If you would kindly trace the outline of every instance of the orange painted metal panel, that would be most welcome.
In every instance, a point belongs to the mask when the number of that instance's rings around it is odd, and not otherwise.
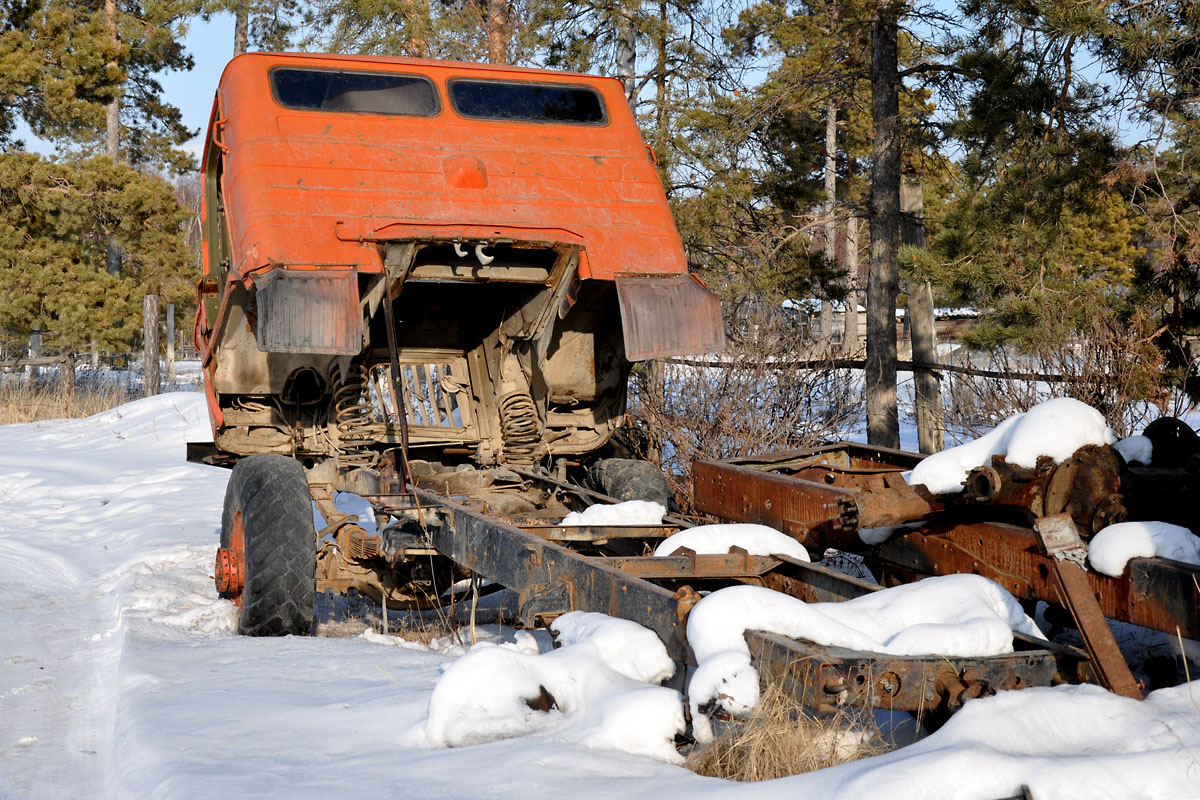
[[[568,232],[586,248],[579,277],[610,279],[621,273],[678,274],[686,272],[683,250],[661,186],[616,79],[516,68],[410,59],[329,55],[252,53],[235,58],[227,66],[218,91],[223,124],[213,131],[227,149],[222,184],[231,232],[233,256],[232,279],[277,266],[353,269],[369,272],[381,270],[377,241],[427,230],[535,230]],[[431,117],[288,109],[276,103],[269,86],[269,69],[280,66],[394,73],[428,76],[440,95],[440,111]],[[458,115],[449,99],[446,82],[457,77],[586,86],[599,92],[608,110],[605,123],[593,125],[472,119]]]

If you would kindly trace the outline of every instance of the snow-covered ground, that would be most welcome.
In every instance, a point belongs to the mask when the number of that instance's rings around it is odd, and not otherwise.
[[[210,575],[227,472],[184,462],[184,442],[209,437],[201,394],[171,394],[130,404],[90,419],[0,427],[0,754],[0,797],[75,798],[313,798],[354,794],[392,798],[743,797],[1001,798],[1019,794],[1024,783],[1035,798],[1200,798],[1200,682],[1154,693],[1142,704],[1088,686],[1029,690],[970,702],[940,732],[893,753],[812,774],[761,784],[735,784],[696,776],[679,766],[617,750],[579,725],[536,726],[526,735],[462,747],[436,747],[420,732],[449,719],[429,702],[445,669],[463,662],[460,648],[432,649],[382,637],[250,639],[234,636],[232,607],[215,598]],[[541,664],[534,673],[570,683],[573,673],[588,673],[586,636],[576,624],[574,654]],[[512,653],[538,661],[531,638],[508,633]],[[592,702],[589,691],[562,690],[580,704]],[[659,705],[667,689],[644,695]]]

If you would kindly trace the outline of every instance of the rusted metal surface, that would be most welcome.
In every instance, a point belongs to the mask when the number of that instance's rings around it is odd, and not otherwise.
[[[924,519],[944,509],[944,501],[930,494],[924,487],[913,487],[908,485],[898,473],[885,473],[881,478],[878,490],[863,491],[856,495],[839,502],[837,524],[844,529],[857,532],[860,528],[874,528],[902,524]]]
[[[791,534],[811,548],[831,547],[861,553],[894,579],[911,580],[937,574],[976,573],[991,578],[1019,598],[1059,603],[1052,564],[1031,528],[1010,522],[1032,521],[1034,513],[1069,513],[1087,535],[1102,521],[1121,517],[1123,500],[1142,510],[1137,494],[1155,483],[1154,474],[1168,473],[1162,482],[1167,486],[1200,485],[1200,480],[1177,471],[1129,470],[1137,482],[1127,493],[1115,491],[1114,477],[1122,474],[1110,448],[1087,447],[1060,465],[1045,464],[1034,470],[1022,470],[999,460],[975,472],[963,499],[949,502],[945,512],[927,517],[918,530],[903,531],[873,548],[861,543],[844,511],[865,506],[886,511],[890,502],[897,502],[897,517],[911,498],[904,489],[885,488],[865,503],[872,490],[852,491],[770,471],[796,464],[802,468],[817,451],[695,464],[697,506],[702,511],[729,520],[767,524]],[[1122,578],[1112,578],[1088,570],[1085,577],[1105,616],[1173,634],[1177,628],[1188,638],[1200,637],[1200,568],[1161,559],[1134,559]],[[860,444],[830,445],[818,451],[836,465],[839,450],[858,449]],[[880,474],[888,475],[895,466],[880,458]],[[1186,504],[1175,495],[1174,505],[1181,514]],[[994,513],[1004,521],[989,521],[985,515]]]
[[[975,468],[968,474],[962,495],[966,502],[981,505],[1001,506],[1020,510],[1030,523],[1040,517],[1068,513],[1086,538],[1109,525],[1124,521],[1128,514],[1123,498],[1121,463],[1118,454],[1109,446],[1087,445],[1059,464],[1047,457],[1039,458],[1034,469],[1011,464],[1002,456],[994,456],[990,464]]]
[[[673,592],[608,565],[604,559],[590,559],[557,544],[418,488],[414,493],[423,507],[440,511],[427,527],[429,539],[439,551],[467,569],[520,591],[522,617],[530,626],[571,610],[595,611],[634,620],[657,633],[672,658],[687,663],[696,663],[686,641],[683,615],[679,611],[679,600]]]
[[[1038,599],[1057,604],[1059,598],[1054,584],[1052,559],[1045,554],[1034,530],[1020,526],[985,522],[967,523],[935,519],[917,531],[905,532],[871,549],[861,548],[868,559],[896,576],[910,580],[931,575],[974,572],[996,581],[1019,599]],[[1186,638],[1200,637],[1200,568],[1163,559],[1133,559],[1122,578],[1113,578],[1089,570],[1085,577],[1105,616],[1173,634],[1177,627]]]
[[[1087,581],[1085,572],[1086,550],[1070,515],[1065,513],[1041,518],[1035,523],[1035,530],[1050,558],[1059,602],[1071,613],[1095,668],[1100,683],[1114,693],[1136,699],[1142,699],[1142,694],[1113,636],[1107,621]]]
[[[560,542],[582,542],[599,544],[614,539],[661,539],[666,538],[678,532],[681,528],[671,525],[645,526],[632,525],[596,526],[583,525],[579,526],[547,525],[537,525],[518,523],[516,527],[548,540]]]
[[[604,563],[614,568],[648,579],[698,579],[760,577],[782,563],[777,558],[749,555],[745,553],[721,555],[700,555],[688,550],[684,555],[636,557],[604,557]]]
[[[693,664],[684,636],[687,614],[700,596],[687,584],[672,593],[645,580],[756,576],[767,585],[810,600],[843,600],[879,589],[874,585],[824,568],[785,558],[753,557],[740,552],[724,556],[687,555],[662,558],[588,558],[520,530],[429,495],[421,495],[422,504],[442,503],[447,512],[444,523],[429,529],[434,543],[457,561],[506,585],[522,586],[523,617],[544,621],[572,609],[594,610],[632,619],[658,632],[674,658]],[[1050,684],[1056,675],[1055,654],[1042,649],[989,658],[896,657],[824,647],[762,632],[749,632],[745,635],[763,680],[776,681],[802,703],[827,710],[850,703],[903,710],[955,708],[966,699],[1008,689]]]
[[[847,705],[910,711],[931,710],[942,707],[953,710],[970,698],[989,695],[1001,690],[1050,685],[1056,673],[1055,657],[1047,651],[1039,650],[979,658],[890,656],[815,645],[760,631],[748,631],[745,636],[761,679],[777,682],[789,694],[807,706],[830,712]]]
[[[769,525],[793,536],[810,548],[831,547],[853,551],[861,544],[855,531],[847,531],[837,524],[840,514],[840,503],[845,500],[854,501],[858,493],[853,490],[824,485],[729,462],[698,461],[694,465],[695,502],[698,511],[725,519]]]
[[[1041,515],[1048,516],[1066,513],[1074,520],[1084,538],[1088,538],[1109,525],[1125,521],[1127,514],[1122,493],[1121,460],[1112,446],[1089,445],[1079,449],[1070,457],[1056,467],[1046,486]]]
[[[631,619],[657,632],[674,659],[695,663],[685,638],[687,615],[701,596],[687,583],[672,591],[652,581],[747,581],[775,588],[810,601],[839,601],[878,590],[877,586],[828,569],[789,558],[752,556],[744,552],[701,556],[689,551],[666,557],[584,556],[558,544],[419,489],[416,493],[429,542],[456,562],[477,573],[519,590],[522,619],[528,624],[543,624],[570,610],[591,610]],[[803,703],[829,708],[841,703],[867,703],[877,707],[901,709],[952,708],[968,697],[1029,685],[1048,685],[1055,674],[1055,654],[1041,649],[992,659],[900,658],[826,648],[769,634],[747,633],[757,665],[765,680],[777,680]],[[400,503],[394,503],[385,510],[400,514]]]
[[[714,294],[704,288],[690,275],[664,276],[620,276],[615,279],[623,330],[626,356],[631,362],[674,355],[692,355],[724,352],[724,325],[719,302]]]

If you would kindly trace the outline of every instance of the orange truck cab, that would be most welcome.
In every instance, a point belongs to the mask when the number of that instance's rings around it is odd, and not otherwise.
[[[308,465],[329,460],[339,469],[376,469],[404,442],[411,457],[444,470],[448,465],[557,467],[562,458],[574,465],[603,446],[623,420],[631,361],[717,351],[724,345],[719,304],[686,269],[684,254],[653,161],[616,79],[512,67],[366,56],[252,53],[231,60],[217,90],[204,157],[203,260],[195,338],[201,353],[216,450],[225,454],[284,453]]]

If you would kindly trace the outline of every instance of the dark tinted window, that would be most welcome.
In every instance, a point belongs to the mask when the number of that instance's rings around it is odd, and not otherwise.
[[[597,93],[589,88],[544,84],[467,80],[458,79],[451,82],[449,88],[452,102],[456,110],[464,116],[477,118],[545,122],[561,122],[583,124],[597,124],[605,122],[605,110],[601,99]]]
[[[272,71],[271,78],[276,99],[284,106],[297,109],[374,113],[381,114],[430,116],[437,113],[439,105],[433,84],[423,77],[387,74],[278,68]]]

